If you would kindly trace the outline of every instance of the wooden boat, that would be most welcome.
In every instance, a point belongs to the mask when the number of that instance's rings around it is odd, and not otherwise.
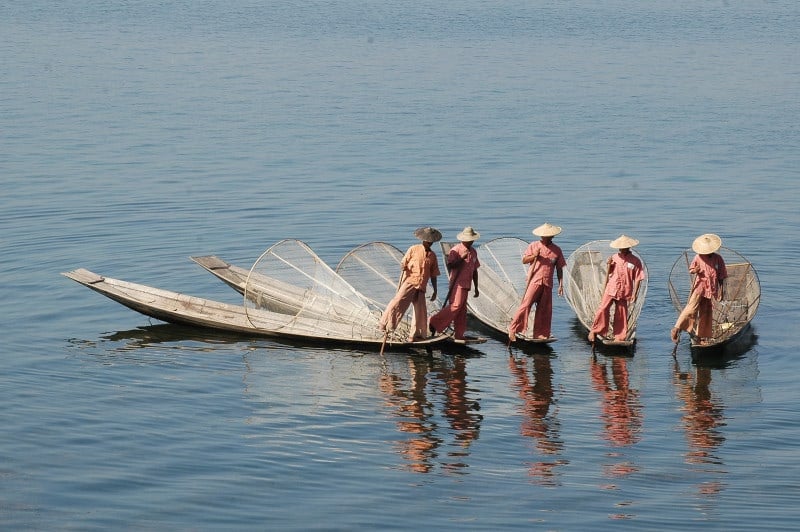
[[[349,341],[353,338],[337,334],[336,328],[326,331],[319,328],[321,324],[316,320],[299,318],[290,331],[285,330],[291,316],[266,310],[248,309],[242,306],[215,301],[102,276],[85,269],[78,269],[61,274],[133,310],[162,321],[243,334],[251,336],[282,336],[293,337],[312,336],[334,340]],[[382,338],[373,331],[364,331],[368,333],[372,333],[372,337],[365,335],[363,340],[369,343],[380,343]],[[300,334],[302,330],[308,331],[306,335]]]
[[[704,341],[690,333],[691,349],[699,355],[718,352],[727,346],[748,346],[753,344],[749,339],[752,332],[749,324],[755,316],[760,302],[761,289],[757,273],[751,262],[734,250],[722,246],[716,251],[725,261],[728,276],[723,282],[723,298],[719,300],[712,300],[712,337]],[[687,301],[694,283],[694,275],[689,273],[689,267],[695,255],[694,250],[688,249],[682,252],[673,265],[669,276],[668,285],[670,298],[677,313],[680,314]]]
[[[612,240],[600,240],[587,243],[579,247],[569,256],[564,273],[565,281],[565,298],[588,335],[603,296],[607,269],[607,259],[619,251],[609,246]],[[641,261],[645,272],[645,277],[640,286],[636,301],[628,308],[628,334],[625,340],[615,340],[610,333],[597,335],[597,341],[603,346],[631,351],[634,347],[636,339],[636,326],[645,301],[648,283],[647,276],[647,267],[644,260],[634,248],[630,251]],[[613,307],[609,325],[609,331],[613,326]]]
[[[481,266],[479,272],[479,282],[480,294],[478,298],[470,297],[467,304],[469,313],[492,331],[496,335],[508,339],[508,327],[524,295],[527,268],[520,260],[529,242],[513,237],[501,237],[476,246]],[[558,340],[554,337],[539,339],[533,337],[533,320],[529,320],[529,328],[516,336],[518,341],[534,344],[548,344]],[[446,257],[456,242],[441,242],[446,267]]]
[[[244,295],[244,305],[233,305],[105,277],[83,269],[68,272],[63,275],[134,310],[163,321],[186,324],[242,334],[358,344],[375,344],[401,347],[430,345],[451,340],[447,334],[413,342],[408,341],[408,328],[399,327],[388,337],[378,328],[382,308],[378,302],[360,293],[326,265],[304,243],[287,239],[273,246],[264,253],[249,271],[228,264],[215,256],[195,257],[195,261]]]

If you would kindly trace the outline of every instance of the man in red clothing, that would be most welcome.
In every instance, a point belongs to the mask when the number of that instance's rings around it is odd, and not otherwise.
[[[460,242],[451,249],[446,260],[450,274],[450,288],[445,306],[430,319],[430,332],[434,334],[441,332],[452,323],[454,327],[454,340],[463,342],[467,324],[467,301],[471,285],[474,284],[474,297],[479,297],[478,278],[478,269],[480,265],[477,252],[473,247],[473,242],[479,238],[480,234],[474,231],[472,227],[467,226],[457,237]]]
[[[639,245],[639,241],[625,235],[621,236],[609,244],[620,251],[608,258],[603,296],[588,336],[589,342],[594,342],[597,334],[605,335],[609,327],[609,316],[612,304],[614,305],[613,336],[614,340],[623,341],[628,339],[628,306],[636,300],[642,280],[645,278],[645,271],[641,261],[630,250],[633,246]]]
[[[692,248],[697,254],[690,265],[689,272],[695,276],[693,287],[686,304],[671,331],[672,342],[678,343],[681,330],[686,331],[699,338],[701,343],[708,339],[713,337],[712,323],[713,311],[712,299],[720,300],[723,296],[723,281],[727,276],[727,270],[723,258],[715,252],[721,247],[721,238],[715,234],[705,234],[696,238],[693,243]]]
[[[533,328],[533,338],[538,339],[547,339],[551,337],[553,275],[555,271],[558,279],[558,296],[563,295],[562,272],[566,263],[561,248],[552,242],[553,237],[561,232],[561,227],[545,223],[532,231],[535,236],[539,236],[541,240],[531,242],[524,252],[522,259],[523,264],[531,264],[528,273],[526,290],[521,302],[508,328],[510,342],[515,342],[517,333],[527,330],[529,314],[534,304],[536,305]]]

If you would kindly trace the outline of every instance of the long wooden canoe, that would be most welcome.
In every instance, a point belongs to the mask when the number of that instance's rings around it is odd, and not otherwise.
[[[61,274],[135,311],[165,322],[182,324],[251,336],[270,337],[356,344],[381,345],[384,341],[383,335],[371,325],[362,327],[351,325],[345,332],[340,322],[245,307],[193,296],[103,276],[82,268]],[[426,346],[449,340],[448,335],[441,335],[412,343],[393,341],[386,344],[395,347]]]

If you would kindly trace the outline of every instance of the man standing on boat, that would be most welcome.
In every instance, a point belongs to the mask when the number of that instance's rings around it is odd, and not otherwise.
[[[721,247],[721,238],[715,234],[705,234],[696,238],[691,247],[697,254],[690,265],[689,272],[695,276],[692,289],[685,306],[671,331],[671,340],[678,344],[680,332],[684,330],[699,338],[701,343],[713,337],[712,323],[713,313],[712,298],[718,300],[723,297],[723,281],[727,276],[727,270],[723,258],[715,252]]]
[[[471,285],[474,284],[474,298],[479,296],[478,270],[480,266],[477,251],[471,246],[481,235],[468,225],[456,236],[460,243],[454,246],[449,252],[446,260],[450,275],[450,284],[444,307],[430,319],[430,332],[434,334],[441,332],[453,322],[454,330],[454,340],[463,343],[467,325],[467,301]]]
[[[610,247],[620,250],[608,259],[602,300],[596,312],[588,337],[589,342],[594,342],[597,334],[605,335],[609,327],[609,317],[612,303],[615,307],[613,324],[613,340],[618,341],[624,341],[628,339],[628,306],[636,301],[641,283],[645,277],[645,273],[641,260],[631,252],[631,248],[639,244],[639,241],[625,235],[621,236],[610,243]]]
[[[531,242],[523,253],[522,260],[523,264],[530,264],[526,284],[526,289],[521,302],[508,328],[509,342],[515,342],[517,334],[527,330],[529,315],[534,304],[536,305],[533,328],[533,339],[545,340],[551,337],[553,275],[555,271],[558,279],[558,295],[563,296],[563,286],[562,282],[563,268],[566,264],[561,248],[552,242],[554,236],[559,235],[563,228],[548,223],[544,223],[532,231],[535,236],[539,236],[541,240]]]
[[[426,338],[427,334],[427,305],[425,296],[427,284],[429,280],[433,289],[431,301],[435,300],[437,296],[437,278],[440,274],[437,255],[431,249],[432,244],[440,240],[442,236],[438,230],[432,227],[424,227],[416,230],[413,235],[420,240],[422,244],[417,244],[410,247],[401,260],[401,276],[397,292],[386,308],[380,320],[380,327],[382,331],[393,331],[406,312],[409,306],[413,304],[414,322],[414,330],[408,339],[409,342]]]

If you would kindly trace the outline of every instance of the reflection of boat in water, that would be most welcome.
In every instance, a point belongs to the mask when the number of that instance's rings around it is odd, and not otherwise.
[[[93,290],[136,311],[159,320],[249,336],[277,337],[286,339],[355,344],[382,345],[385,340],[378,323],[386,303],[357,290],[341,275],[329,267],[305,244],[296,240],[283,240],[263,253],[249,271],[228,265],[219,259],[215,261],[208,257],[195,260],[244,295],[243,305],[237,305],[196,297],[102,276],[84,269],[68,272],[64,275]],[[397,329],[389,345],[402,347],[430,345],[451,340],[447,334],[413,342],[407,342],[410,319],[408,315]]]
[[[743,349],[747,350],[755,341],[750,324],[755,315],[759,305],[761,291],[758,276],[751,262],[735,251],[721,246],[716,253],[722,256],[729,276],[723,281],[723,297],[719,300],[712,299],[711,336],[702,341],[695,334],[690,334],[693,357],[699,357],[729,353]],[[682,252],[673,265],[669,275],[668,287],[671,300],[676,311],[680,313],[686,304],[695,282],[695,276],[688,271],[695,252],[688,248]]]
[[[604,293],[608,259],[620,250],[610,247],[611,240],[597,240],[582,245],[569,256],[565,270],[565,296],[568,303],[587,332],[590,330]],[[640,260],[645,271],[635,302],[628,307],[628,333],[625,340],[615,340],[611,334],[598,334],[597,338],[601,345],[626,349],[632,349],[636,339],[636,326],[644,304],[648,286],[647,267],[643,258],[632,248],[631,253]],[[609,330],[613,329],[613,312],[609,320]]]
[[[508,327],[521,302],[526,290],[527,266],[523,264],[521,258],[529,243],[521,239],[504,236],[476,246],[481,266],[479,270],[480,280],[480,297],[467,299],[469,313],[497,335],[508,338]],[[533,337],[533,320],[531,319],[526,330],[517,334],[518,343],[543,344],[554,342],[556,338],[537,339]],[[454,243],[441,242],[445,259]]]

